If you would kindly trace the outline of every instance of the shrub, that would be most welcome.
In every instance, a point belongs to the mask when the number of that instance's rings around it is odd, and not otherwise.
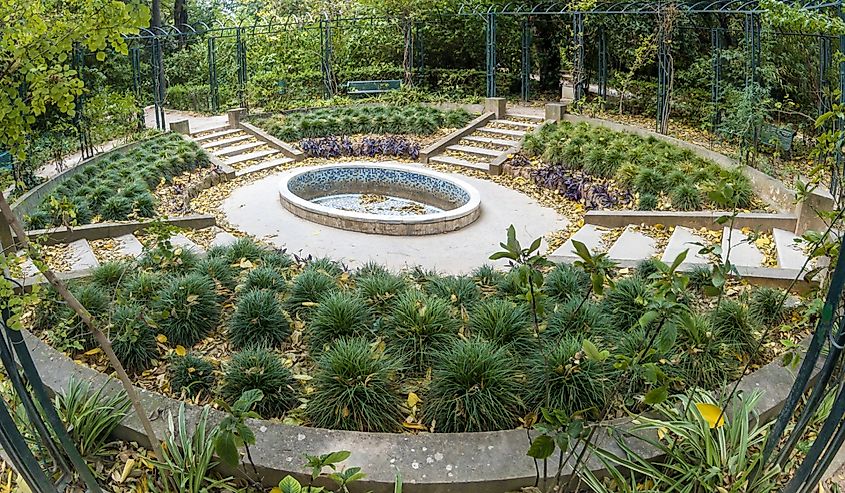
[[[458,340],[438,351],[429,390],[426,395],[422,418],[425,422],[434,422],[436,431],[449,433],[460,432],[477,432],[510,429],[517,425],[525,406],[520,396],[523,381],[516,365],[506,350],[486,341],[476,340]]]
[[[753,290],[749,302],[749,312],[753,319],[767,325],[783,322],[786,310],[784,305],[785,297],[785,293],[780,289],[765,287],[760,287]]]
[[[527,354],[533,350],[535,341],[532,332],[532,322],[531,315],[525,304],[517,305],[509,301],[497,299],[491,299],[479,303],[473,308],[469,318],[469,327],[473,335],[490,342],[499,347],[503,347],[520,356]]]
[[[569,416],[579,412],[586,412],[590,415],[597,416],[610,404],[610,400],[617,383],[614,378],[616,374],[613,363],[607,360],[601,362],[588,359],[583,355],[581,338],[563,337],[558,341],[550,342],[542,352],[533,354],[528,365],[527,392],[530,408],[536,410],[540,408],[559,409]]]
[[[183,393],[187,396],[191,397],[195,397],[199,395],[209,395],[215,383],[214,367],[211,362],[204,358],[195,356],[190,353],[182,357],[175,357],[169,368],[171,390],[178,394]]]
[[[430,362],[432,352],[442,348],[457,337],[458,321],[451,316],[450,306],[445,300],[413,290],[408,290],[400,296],[392,310],[388,323],[391,332],[386,334],[393,346],[408,357],[417,369],[426,369]]]
[[[608,324],[608,318],[602,307],[591,301],[585,301],[577,299],[573,299],[560,306],[549,316],[546,329],[541,335],[547,340],[557,340],[565,336],[580,338],[588,338],[599,341],[613,338],[613,334]]]
[[[259,261],[268,251],[251,238],[247,237],[241,237],[227,247],[226,255],[229,262],[232,263],[236,263],[244,259],[254,263]]]
[[[749,316],[748,308],[735,300],[723,298],[719,304],[710,312],[710,321],[715,332],[722,341],[733,346],[739,351],[747,353],[754,349],[756,344],[755,327]]]
[[[323,273],[313,270],[307,269],[293,280],[288,295],[284,303],[284,309],[293,315],[307,314],[311,304],[317,303],[323,296],[338,289],[335,279]]]
[[[111,315],[112,327],[110,337],[114,351],[121,363],[130,371],[139,372],[147,369],[158,356],[157,342],[153,331],[148,325],[145,319],[142,307],[137,304],[117,306]]]
[[[712,273],[710,267],[700,265],[694,267],[688,274],[689,281],[687,286],[701,292],[706,286],[712,286]]]
[[[103,287],[111,290],[115,289],[127,279],[124,278],[128,277],[129,266],[127,263],[118,261],[109,261],[100,265],[93,270],[91,274],[93,281]]]
[[[129,299],[143,302],[151,301],[157,296],[162,288],[170,281],[170,277],[166,273],[154,271],[147,271],[141,270],[125,281],[125,291],[126,295]]]
[[[638,262],[635,268],[635,275],[645,282],[650,284],[652,275],[661,272],[660,265],[664,262],[654,257],[645,259]]]
[[[319,304],[315,310],[305,333],[310,353],[314,356],[319,355],[332,341],[344,337],[352,337],[368,335],[372,322],[372,315],[370,309],[362,298],[342,292],[330,292],[320,300]]]
[[[656,195],[651,193],[641,193],[638,199],[637,206],[638,210],[654,210],[658,208],[658,199]]]
[[[326,257],[310,260],[305,269],[324,273],[332,277],[340,276],[346,270],[344,266],[338,262]]]
[[[100,214],[103,220],[110,221],[117,221],[126,220],[132,212],[133,205],[131,200],[125,197],[118,195],[112,195],[104,202],[100,209]]]
[[[637,326],[640,318],[647,310],[647,303],[650,298],[649,293],[648,282],[636,275],[617,281],[613,288],[608,290],[601,302],[601,308],[609,320],[610,325],[621,331],[627,331]]]
[[[476,284],[480,286],[483,291],[494,290],[505,275],[490,264],[485,264],[475,269],[472,273],[472,278]]]
[[[228,336],[234,348],[239,349],[250,347],[261,347],[276,348],[281,347],[292,331],[292,323],[289,317],[282,310],[274,293],[266,290],[255,289],[244,292],[239,295],[235,311],[229,323],[229,329]]]
[[[680,184],[671,191],[670,197],[672,206],[678,210],[689,211],[701,209],[701,193],[694,185],[686,184]]]
[[[207,257],[198,261],[193,271],[199,274],[207,276],[221,287],[227,290],[233,290],[237,282],[237,272],[225,258],[217,257]]]
[[[153,304],[153,309],[162,319],[158,321],[159,326],[172,344],[188,347],[192,346],[212,332],[216,327],[219,321],[221,313],[215,294],[211,287],[212,281],[206,276],[199,274],[189,274],[185,276],[173,279],[164,287],[159,297]]]
[[[249,271],[244,281],[242,288],[244,290],[261,289],[268,290],[278,293],[284,293],[287,287],[287,282],[283,276],[276,270],[270,267],[258,267]]]
[[[290,256],[283,251],[269,250],[262,254],[261,259],[261,266],[273,268],[279,271],[290,268],[294,262]]]
[[[695,386],[712,389],[726,383],[736,374],[738,361],[733,353],[734,349],[730,344],[726,344],[715,330],[709,318],[696,314],[691,314],[678,317],[672,322],[678,333],[678,344],[677,363],[673,365],[675,373],[686,381],[687,386]]]
[[[590,279],[588,274],[582,269],[566,264],[558,264],[545,278],[543,286],[543,292],[553,299],[562,302],[566,302],[573,298],[581,299],[586,295],[590,288]]]
[[[663,177],[655,170],[651,168],[641,168],[634,180],[635,190],[641,194],[646,194],[659,195],[664,186]]]
[[[460,276],[435,277],[426,286],[426,291],[435,296],[443,299],[459,309],[467,309],[479,300],[481,296],[480,289],[471,278]]]
[[[381,315],[385,315],[393,304],[399,295],[409,288],[409,285],[405,278],[389,273],[376,273],[357,279],[357,291],[360,297],[377,313]]]
[[[62,393],[57,393],[54,400],[55,409],[66,428],[79,453],[85,458],[92,460],[108,453],[104,448],[111,434],[117,426],[126,416],[130,406],[130,402],[122,390],[109,397],[103,393],[103,387],[93,392],[89,382],[81,382],[72,378],[66,391]]]
[[[223,384],[220,389],[220,397],[226,402],[231,405],[247,391],[255,389],[263,391],[264,398],[255,405],[255,411],[263,418],[268,419],[281,417],[288,411],[298,405],[294,389],[296,383],[290,371],[285,366],[282,360],[278,355],[267,349],[254,349],[240,352],[234,355],[230,362],[224,366]]]
[[[399,432],[404,415],[401,407],[402,401],[398,394],[396,375],[401,367],[396,360],[375,350],[368,340],[341,338],[332,343],[318,361],[313,383],[314,389],[307,407],[310,420],[315,427],[368,432]]]

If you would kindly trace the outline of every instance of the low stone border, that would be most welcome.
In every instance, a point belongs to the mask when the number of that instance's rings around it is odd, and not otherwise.
[[[250,420],[249,425],[256,432],[257,442],[251,450],[264,486],[273,487],[286,475],[290,474],[302,480],[306,479],[302,465],[305,453],[318,454],[341,450],[353,451],[348,466],[360,466],[367,475],[352,491],[392,492],[396,473],[401,472],[405,493],[459,493],[472,492],[499,493],[534,484],[535,464],[526,454],[528,446],[528,431],[521,430],[475,433],[438,434],[426,433],[416,435],[404,434],[349,432],[287,425],[265,420]],[[46,386],[54,392],[65,390],[72,379],[89,381],[95,387],[106,386],[106,394],[118,392],[121,386],[117,380],[95,370],[77,364],[25,330],[25,340]],[[782,406],[794,379],[792,372],[775,361],[744,378],[738,388],[745,393],[757,390],[763,392],[758,409],[763,420],[773,419]],[[157,393],[138,389],[146,410],[151,413],[154,428],[161,437],[165,433],[168,413],[176,415],[181,403]],[[150,445],[134,415],[130,414],[116,429],[115,438]],[[621,453],[609,433],[599,431],[595,436],[595,444]],[[645,457],[654,458],[657,451],[646,447],[642,441],[634,440],[629,444]],[[189,428],[194,428],[201,407],[185,404]],[[630,426],[630,419],[620,419],[608,423],[607,428]],[[603,466],[592,456],[588,466],[600,474]],[[212,409],[211,419],[215,424],[223,418],[224,413]],[[220,468],[222,474],[239,475],[237,471]],[[557,464],[558,457],[551,457],[550,464]]]
[[[305,154],[299,150],[274,137],[258,127],[243,121],[238,121],[238,127],[246,132],[255,136],[264,141],[269,145],[281,151],[285,156],[299,162],[305,158]]]
[[[72,228],[62,227],[38,230],[29,230],[26,235],[31,239],[43,239],[47,245],[62,243],[69,243],[81,239],[94,240],[131,234],[145,229],[156,221],[149,220],[145,221],[93,223]],[[163,219],[158,221],[184,229],[201,229],[217,225],[215,216],[206,214],[194,214]]]
[[[731,214],[730,212],[710,211],[687,212],[665,211],[596,210],[586,212],[584,216],[584,223],[603,227],[614,228],[624,227],[631,224],[652,226],[659,224],[666,226],[682,226],[696,229],[705,228],[715,230],[722,230],[727,224],[717,224],[716,220],[720,217]],[[747,213],[742,213],[737,215],[734,221],[734,228],[741,228],[748,227],[757,231],[763,231],[771,233],[772,229],[781,229],[792,232],[796,229],[797,217],[791,214]]]
[[[472,120],[464,127],[456,130],[444,137],[422,149],[419,154],[419,161],[426,164],[431,156],[442,153],[447,146],[455,144],[465,136],[470,134],[487,123],[495,117],[495,113],[491,112],[487,112]]]

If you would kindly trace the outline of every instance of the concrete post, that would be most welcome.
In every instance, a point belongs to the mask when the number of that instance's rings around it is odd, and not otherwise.
[[[499,119],[503,118],[506,114],[506,106],[507,102],[505,98],[485,98],[484,105],[484,112],[487,113],[491,112],[495,113],[496,118]]]
[[[568,108],[568,103],[547,103],[545,106],[545,119],[554,121],[558,122],[563,120]]]
[[[816,187],[796,208],[797,219],[795,234],[800,236],[808,230],[823,231],[828,227],[818,214],[819,212],[830,211],[834,209],[834,201],[833,197],[827,189],[820,187]]]
[[[186,135],[190,135],[190,124],[189,120],[185,119],[171,122],[169,126],[170,126],[170,130],[178,133]]]
[[[228,123],[230,127],[235,128],[239,126],[241,119],[247,116],[248,112],[247,108],[235,108],[227,112],[228,118]]]

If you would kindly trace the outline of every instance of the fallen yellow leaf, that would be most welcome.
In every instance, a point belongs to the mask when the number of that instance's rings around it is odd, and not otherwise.
[[[186,350],[183,346],[179,345],[178,344],[175,348],[175,353],[179,356],[181,357],[186,355],[187,351]]]
[[[163,344],[167,342],[168,339],[167,338],[164,334],[159,334],[155,337],[158,342]]]
[[[696,403],[695,405],[698,411],[701,415],[708,423],[710,428],[719,428],[725,424],[724,414],[720,407],[707,403]]]
[[[125,464],[121,475],[118,481],[120,483],[124,482],[127,478],[134,468],[135,463],[135,459],[129,458]]]
[[[413,408],[415,406],[420,402],[420,399],[417,394],[413,392],[409,392],[407,399],[407,404],[409,408]]]
[[[99,353],[102,352],[101,348],[95,348],[85,352],[84,355],[89,356],[91,356]]]

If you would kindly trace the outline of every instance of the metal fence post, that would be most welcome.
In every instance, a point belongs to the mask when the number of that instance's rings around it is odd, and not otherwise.
[[[496,57],[496,16],[494,12],[489,12],[485,15],[486,47],[486,91],[487,97],[496,97],[497,90],[496,85],[496,66],[497,62]]]

